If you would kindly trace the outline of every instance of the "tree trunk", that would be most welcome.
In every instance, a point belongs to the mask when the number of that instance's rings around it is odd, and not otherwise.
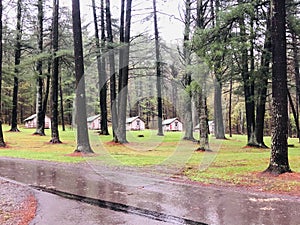
[[[222,60],[220,56],[217,56],[215,60],[214,67],[214,77],[215,75],[214,82],[214,117],[215,131],[215,135],[216,139],[225,139],[225,133],[223,117],[222,102],[222,86],[221,75],[219,71],[221,66],[220,64]],[[214,6],[214,1],[212,0],[211,3],[211,7],[212,17],[214,18],[213,23],[214,27],[219,25],[220,21],[219,22],[220,1],[218,0],[215,1],[215,7]]]
[[[106,83],[107,78],[106,71],[106,66],[105,68],[106,62],[105,57],[101,57],[101,72],[102,76],[101,77],[102,79],[100,83],[101,87],[100,94],[100,98],[101,118],[101,134],[104,135],[109,135],[108,129],[107,114],[107,81]],[[105,53],[105,49],[104,51],[106,38],[105,35],[105,17],[104,2],[105,1],[101,0],[101,41],[102,55],[106,54]]]
[[[222,100],[222,87],[221,82],[219,82],[216,78],[214,84],[214,117],[215,131],[215,135],[216,139],[225,139],[225,132],[223,119]]]
[[[245,101],[246,115],[247,138],[247,146],[257,146],[255,134],[255,113],[254,92],[254,88],[252,76],[253,75],[249,69],[248,60],[249,62],[248,51],[246,44],[245,46],[242,46],[241,55],[241,75],[243,80],[244,92]],[[241,39],[242,43],[246,43],[247,41],[245,25],[245,17],[244,19],[243,17],[239,19],[239,23]]]
[[[3,9],[2,0],[0,0],[0,147],[5,147],[6,145],[6,144],[4,140],[2,125],[2,71],[3,49],[3,45],[2,41],[3,41],[2,29],[3,25],[2,18]]]
[[[59,86],[60,102],[60,107],[61,119],[62,131],[65,131],[65,127],[64,112],[63,96],[62,84],[62,80],[60,75],[59,80],[60,78]]]
[[[120,116],[120,111],[121,97],[124,93],[121,94],[122,89],[125,66],[124,58],[125,56],[124,51],[125,41],[125,0],[121,0],[120,22],[119,35],[119,39],[121,47],[120,46],[119,53],[119,67],[118,88],[118,95],[115,94],[115,99],[112,95],[111,101],[112,109],[112,114],[115,114],[113,122],[113,133],[114,131],[113,138],[115,143],[119,142],[119,132],[123,133],[123,137],[125,134],[125,139],[126,139],[126,129],[124,132],[124,126],[123,128],[119,128],[119,122],[120,122],[122,126],[122,122],[125,118],[126,120],[126,112],[121,112],[123,113],[123,115],[121,119]],[[113,90],[116,89],[116,85],[114,88],[112,85],[117,83],[115,77],[111,77],[111,93],[114,94]],[[121,144],[124,141],[125,144],[128,141],[126,140],[120,140]],[[113,62],[112,57],[110,52],[110,61]],[[115,64],[110,63],[111,67]]]
[[[287,90],[288,98],[292,111],[293,115],[295,121],[298,121],[299,120],[298,115],[296,111],[295,105],[294,105],[292,97],[289,91],[290,90]],[[298,135],[300,130],[299,126],[299,123],[296,122],[295,125],[296,123],[296,129]],[[292,131],[290,133],[292,136]]]
[[[172,109],[172,118],[176,118],[178,115],[177,116],[178,104],[178,89],[176,85],[174,87],[173,85],[172,92],[172,104],[173,102]],[[175,63],[174,63],[170,65],[171,73],[173,79],[177,79],[178,77],[179,72],[178,71],[176,67]],[[139,86],[142,87],[142,84]]]
[[[110,0],[106,0],[106,22],[107,32],[108,46],[109,56],[110,86],[110,104],[111,110],[112,124],[113,136],[114,142],[118,142],[116,133],[117,129],[118,118],[117,115],[117,105],[116,84],[116,78],[115,65],[115,61],[113,47],[113,41],[112,24],[111,19],[110,4]]]
[[[51,138],[50,143],[54,144],[61,143],[60,138],[59,140],[58,119],[58,91],[59,87],[58,83],[59,75],[59,59],[57,55],[58,47],[58,26],[59,0],[53,0],[53,15],[52,40],[53,55],[52,80],[52,110],[51,131]]]
[[[45,136],[44,127],[45,129],[45,116],[43,108],[43,77],[42,79],[43,71],[43,64],[42,60],[38,60],[37,65],[38,78],[37,79],[37,90],[36,107],[37,121],[36,130],[34,134],[36,135]],[[43,20],[44,16],[43,9],[43,2],[42,0],[38,0],[38,45],[39,53],[42,54],[43,52]]]
[[[43,111],[44,119],[46,114],[47,108],[49,95],[50,89],[51,71],[51,60],[48,61],[48,67],[47,65],[48,69],[46,70],[48,70],[47,74],[46,83],[44,96],[43,105]]]
[[[162,97],[162,93],[161,86],[162,82],[161,65],[160,52],[159,35],[158,30],[157,17],[156,0],[153,0],[153,4],[154,24],[155,39],[156,59],[156,73],[157,79],[156,83],[157,91],[157,102],[158,118],[157,123],[158,121],[158,131],[157,135],[159,136],[163,136],[163,130],[162,126],[163,112]]]
[[[292,30],[292,42],[293,50],[294,70],[295,76],[296,88],[296,92],[297,104],[299,107],[300,103],[300,80],[299,67],[298,51],[298,47],[297,38],[295,33],[296,32]],[[295,121],[298,127],[300,127],[299,122],[299,114],[297,109],[296,113],[297,115],[297,121]],[[300,131],[298,131],[297,136],[297,137],[299,140],[300,143]],[[297,108],[298,109],[298,106]]]
[[[77,146],[74,152],[89,153],[94,153],[90,145],[88,133],[87,123],[86,102],[85,84],[84,69],[83,49],[82,42],[82,33],[81,26],[80,9],[79,0],[72,0],[72,8],[73,30],[74,49],[75,65],[76,90],[76,111],[75,120],[77,128]]]
[[[130,36],[131,20],[131,16],[132,0],[127,0],[126,9],[125,29],[124,36],[124,42],[125,46],[123,48],[123,65],[120,65],[122,69],[122,73],[119,86],[120,87],[119,92],[118,113],[118,123],[117,134],[118,142],[121,143],[126,143],[128,142],[126,136],[126,118],[127,108],[128,86],[129,64]]]
[[[288,136],[288,127],[287,86],[287,67],[286,44],[286,11],[285,0],[271,0],[272,18],[272,26],[271,30],[272,44],[272,60],[273,64],[272,69],[272,117],[273,122],[272,125],[272,147],[269,167],[264,171],[273,174],[281,174],[287,172],[291,172],[288,159],[288,146],[287,142]]]
[[[125,45],[124,43],[125,33],[124,35],[125,25],[125,0],[121,0],[121,4],[120,19],[119,37],[119,39],[121,47],[119,50],[119,70],[118,87],[118,91],[119,93],[122,88],[121,86],[122,84],[122,79],[124,67],[124,51],[123,46]]]
[[[107,90],[106,77],[105,62],[105,58],[101,53],[101,46],[102,48],[102,52],[104,56],[105,38],[104,9],[104,4],[103,0],[101,0],[101,44],[100,46],[99,32],[97,19],[96,10],[95,0],[92,0],[92,5],[94,18],[95,36],[96,47],[97,61],[98,76],[99,84],[100,109],[101,111],[101,121],[100,119],[101,129],[100,134],[107,135],[109,135],[107,121]]]
[[[19,70],[18,66],[20,65],[21,51],[21,43],[22,31],[21,27],[22,13],[22,1],[18,0],[17,5],[17,32],[16,36],[15,53],[15,65],[14,74],[15,72],[14,80],[13,97],[12,106],[13,104],[12,110],[12,114],[11,127],[10,131],[13,132],[19,132],[17,119],[18,115],[18,96],[19,80],[18,78]]]
[[[192,102],[192,96],[191,83],[192,81],[191,72],[188,71],[189,68],[188,68],[191,64],[191,51],[189,46],[190,36],[191,14],[191,2],[190,0],[186,0],[185,3],[185,17],[184,21],[185,25],[184,35],[183,52],[183,58],[185,65],[184,65],[186,70],[184,79],[184,83],[186,90],[186,92],[184,96],[184,115],[185,133],[183,139],[186,140],[190,140],[195,141],[195,140],[193,136],[194,125],[193,127]]]
[[[233,79],[231,74],[230,81],[229,97],[229,104],[228,117],[229,125],[228,123],[229,127],[229,134],[231,138],[232,136],[232,100],[233,84]]]
[[[261,74],[257,79],[257,94],[258,96],[256,112],[256,119],[255,134],[258,146],[263,148],[267,148],[267,147],[264,142],[264,135],[265,113],[266,101],[267,97],[268,83],[269,74],[271,58],[271,53],[270,20],[270,13],[268,13],[267,23],[267,27],[263,52],[261,58]]]
[[[200,145],[197,151],[205,151],[209,150],[208,142],[209,144],[208,137],[209,132],[208,123],[207,105],[206,98],[206,94],[205,85],[202,89],[201,93],[199,95],[199,110],[200,108],[199,116],[200,114],[199,133],[200,134],[199,143]]]

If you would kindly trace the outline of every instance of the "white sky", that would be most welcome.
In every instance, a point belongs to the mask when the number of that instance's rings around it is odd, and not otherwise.
[[[158,22],[160,35],[162,39],[168,42],[175,43],[182,42],[183,32],[183,24],[173,17],[180,18],[179,7],[183,4],[181,0],[157,0],[157,8],[165,14],[172,15],[172,17],[165,15],[159,14],[159,20]],[[153,17],[147,22],[143,22],[141,18],[148,16],[152,9],[152,0],[133,0],[133,10],[132,14],[140,14],[144,11],[145,13],[144,15],[134,16],[132,20],[132,33],[137,34],[148,30],[151,35],[153,35]],[[81,8],[81,17],[87,20],[92,20],[91,0],[80,0]],[[112,18],[118,18],[120,13],[119,10],[121,0],[111,0],[112,14]],[[61,6],[71,6],[71,0],[61,0],[60,2]],[[99,4],[100,0],[96,0],[96,4]],[[147,12],[140,9],[144,9],[147,8]]]

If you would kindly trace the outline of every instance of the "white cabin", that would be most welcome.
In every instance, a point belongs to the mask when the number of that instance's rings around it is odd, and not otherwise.
[[[143,120],[138,116],[134,117],[128,118],[126,120],[126,130],[145,130],[145,124]]]

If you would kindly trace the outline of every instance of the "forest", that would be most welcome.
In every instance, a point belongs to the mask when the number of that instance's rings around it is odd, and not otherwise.
[[[183,122],[185,140],[199,142],[199,150],[203,151],[207,150],[209,132],[208,121],[214,121],[214,136],[218,139],[226,139],[226,135],[239,134],[247,134],[247,146],[262,148],[271,148],[270,164],[267,171],[273,173],[291,172],[288,161],[288,136],[300,138],[299,111],[300,101],[299,46],[300,24],[299,14],[300,2],[296,0],[254,0],[234,0],[230,1],[216,0],[186,0],[176,1],[178,12],[163,11],[170,2],[163,0],[142,1],[138,0],[122,0],[118,1],[102,0],[92,0],[85,6],[89,13],[82,13],[82,1],[72,0],[72,4],[62,6],[60,0],[21,0],[5,1],[0,0],[0,61],[1,123],[10,124],[10,132],[20,132],[19,128],[29,116],[36,114],[37,118],[36,135],[45,135],[45,115],[51,116],[51,144],[61,143],[59,126],[62,130],[77,127],[77,147],[74,151],[88,153],[94,152],[89,143],[87,118],[99,114],[101,119],[100,135],[107,135],[112,131],[114,142],[126,143],[126,118],[138,116],[145,122],[147,129],[156,129],[159,136],[164,136],[163,119],[177,118]],[[161,30],[163,17],[181,23],[182,37],[177,42],[165,40]],[[0,126],[0,144],[5,147],[5,136]],[[264,144],[264,136],[272,136],[271,147]],[[194,136],[194,127],[199,126],[199,138]]]

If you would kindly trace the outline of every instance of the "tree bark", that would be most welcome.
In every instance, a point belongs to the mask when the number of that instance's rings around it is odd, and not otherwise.
[[[15,53],[15,67],[14,72],[15,74],[14,78],[13,97],[12,103],[13,105],[12,110],[11,127],[10,131],[13,132],[19,132],[17,119],[18,115],[18,98],[19,80],[18,78],[19,70],[18,66],[20,65],[21,55],[21,43],[22,31],[21,27],[22,13],[22,1],[18,0],[17,5],[17,32],[16,36]]]
[[[185,17],[184,21],[185,25],[184,35],[183,52],[183,60],[185,64],[185,66],[184,64],[186,70],[184,78],[184,83],[186,91],[185,95],[184,96],[184,115],[185,133],[183,139],[186,140],[190,140],[195,141],[195,140],[193,136],[194,125],[193,127],[192,102],[192,94],[191,85],[192,81],[191,72],[188,71],[189,68],[188,68],[191,64],[191,50],[189,46],[190,36],[191,14],[191,2],[190,0],[186,0],[185,3]],[[201,6],[197,6],[197,8],[199,7]]]
[[[247,138],[247,146],[257,146],[255,134],[255,113],[254,92],[254,85],[252,77],[253,74],[249,70],[249,59],[247,46],[245,45],[246,46],[242,46],[241,55],[241,75],[243,80],[244,94],[245,101],[246,115]],[[239,19],[240,34],[242,43],[246,43],[247,41],[247,37],[245,25],[245,18],[243,17]]]
[[[37,120],[36,131],[33,133],[36,135],[45,136],[44,127],[45,129],[45,116],[43,108],[43,76],[42,78],[43,72],[43,62],[42,60],[38,60],[37,65],[38,78],[37,79],[37,89],[36,108]],[[44,17],[43,6],[43,0],[38,0],[38,49],[40,54],[44,53],[43,52],[43,21]]]
[[[48,67],[47,71],[48,71],[47,73],[45,89],[44,97],[43,102],[43,115],[47,115],[46,114],[48,103],[48,101],[50,90],[51,72],[51,60],[48,60],[48,64],[47,67]]]
[[[286,44],[286,9],[285,0],[271,0],[272,18],[271,36],[272,40],[272,60],[273,64],[272,69],[272,117],[272,141],[271,154],[269,166],[265,171],[266,172],[274,174],[281,174],[287,172],[291,172],[288,159],[288,146],[287,142],[288,136],[288,127],[287,86],[287,67]]]
[[[104,55],[105,40],[105,33],[104,8],[104,4],[103,0],[101,0],[101,45],[100,42],[98,24],[97,20],[96,7],[95,0],[92,0],[92,5],[94,18],[95,36],[96,51],[97,57],[97,67],[98,71],[99,89],[100,104],[101,118],[100,122],[101,126],[101,129],[100,134],[105,135],[109,135],[107,121],[107,89],[106,78],[105,59]],[[101,46],[102,48],[102,52],[103,54],[101,54]]]
[[[214,117],[215,131],[215,135],[216,139],[225,139],[225,132],[223,119],[222,100],[222,86],[220,81],[217,81],[219,80],[215,78],[214,87]],[[218,76],[217,74],[216,76]]]
[[[163,136],[163,130],[162,126],[163,112],[162,97],[162,93],[161,86],[162,82],[161,65],[160,52],[159,35],[158,30],[157,17],[156,0],[153,0],[153,6],[154,22],[155,42],[156,62],[156,73],[157,79],[156,83],[157,91],[157,100],[158,120],[157,118],[158,126],[158,131],[157,135],[159,136]]]
[[[100,70],[102,75],[101,77],[100,88],[101,86],[100,94],[100,98],[101,118],[101,134],[104,135],[109,135],[108,127],[107,114],[107,84],[106,79],[107,81],[106,68],[106,59],[105,57],[101,57],[101,66]],[[105,49],[104,51],[106,38],[105,35],[105,17],[104,0],[101,0],[101,45],[102,55],[106,54],[105,53]]]
[[[50,143],[54,144],[61,143],[59,136],[58,123],[58,91],[59,87],[58,83],[59,75],[59,59],[57,55],[58,47],[58,26],[59,0],[53,0],[53,16],[52,37],[53,58],[52,77],[52,110],[51,131],[51,138]]]
[[[60,75],[59,80],[60,80],[59,84],[59,88],[60,102],[60,109],[61,119],[62,131],[65,131],[65,127],[64,112],[63,96],[62,83],[62,79]]]
[[[221,67],[221,60],[222,60],[220,56],[216,56],[216,57],[214,65],[214,77],[215,75],[214,82],[214,117],[215,131],[215,135],[216,139],[225,139],[225,132],[223,119],[222,100],[222,86],[221,75],[219,71]],[[215,1],[215,7],[214,6],[214,1],[212,0],[211,1],[211,9],[212,17],[214,18],[213,23],[214,27],[219,25],[220,21],[219,22],[220,1],[218,0]]]
[[[2,126],[2,74],[3,56],[3,42],[2,44],[3,38],[2,30],[3,24],[2,19],[3,9],[2,0],[0,0],[0,147],[5,147],[6,145],[4,138]]]
[[[72,8],[73,30],[74,49],[75,65],[76,90],[76,115],[75,119],[77,128],[77,146],[74,152],[80,152],[85,154],[90,153],[94,153],[90,145],[88,133],[87,123],[86,102],[85,84],[84,69],[83,49],[82,42],[81,17],[80,19],[80,7],[79,0],[72,0]]]
[[[260,68],[261,73],[256,82],[257,82],[257,92],[258,96],[256,112],[256,119],[255,134],[258,146],[263,148],[267,148],[267,147],[264,142],[264,135],[265,113],[265,109],[267,97],[268,83],[270,66],[271,58],[271,45],[270,26],[271,28],[270,21],[270,13],[268,13],[267,23],[267,27],[263,52],[261,58],[261,70]]]
[[[293,52],[294,68],[296,87],[296,92],[297,106],[297,110],[300,104],[300,76],[299,71],[300,65],[299,67],[298,51],[298,47],[297,38],[294,30],[292,30],[292,44]],[[299,122],[299,115],[298,110],[296,111],[297,117],[298,119],[295,121],[297,126],[300,127]],[[300,143],[300,130],[297,130],[297,137],[299,140]]]
[[[233,79],[231,74],[230,80],[229,95],[229,107],[228,112],[229,132],[229,136],[232,137],[232,100],[233,84]]]
[[[109,57],[109,63],[110,79],[110,104],[111,110],[112,124],[113,136],[114,142],[118,142],[116,133],[118,124],[117,107],[116,83],[116,81],[115,60],[113,46],[114,40],[113,42],[112,24],[111,19],[110,4],[110,0],[106,0],[106,21],[107,33]]]
[[[123,56],[123,65],[120,65],[122,69],[122,73],[119,86],[119,92],[118,113],[118,119],[117,138],[119,143],[126,143],[128,142],[126,136],[126,118],[127,108],[128,86],[129,64],[130,37],[131,20],[131,16],[132,0],[127,0],[126,9],[125,29],[124,36],[124,44],[122,58]]]
[[[205,87],[206,86],[202,87],[201,93],[199,95],[199,107],[200,111],[199,113],[200,117],[199,130],[199,136],[200,134],[199,143],[200,145],[197,151],[208,151],[209,149],[209,145],[208,147],[209,142],[208,137],[209,132],[208,123],[207,104],[206,101],[206,92]]]
[[[289,91],[290,90],[287,90],[288,98],[292,111],[296,126],[296,130],[298,135],[299,133],[299,129],[300,131],[299,125],[300,124],[295,121],[298,121],[299,120],[295,105],[294,105],[292,97]],[[292,132],[291,133],[292,135]]]

